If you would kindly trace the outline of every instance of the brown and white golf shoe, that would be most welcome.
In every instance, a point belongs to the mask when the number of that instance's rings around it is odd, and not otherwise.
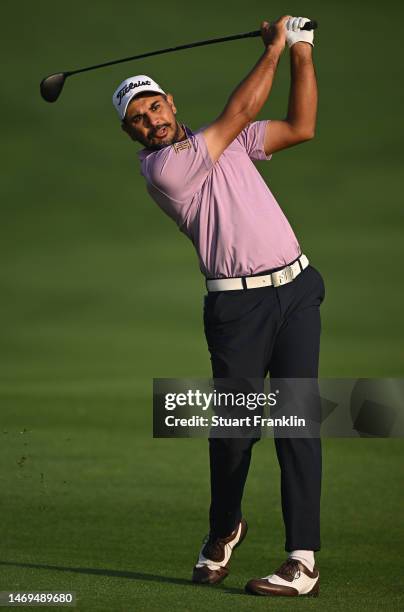
[[[198,560],[193,570],[192,580],[194,583],[210,585],[218,584],[228,575],[229,571],[228,566],[233,550],[242,543],[247,533],[248,528],[246,520],[242,519],[236,529],[228,536],[224,538],[217,538],[213,539],[208,535],[200,552]]]
[[[300,596],[317,597],[319,594],[319,572],[316,567],[311,571],[299,561],[291,558],[288,558],[277,571],[273,574],[263,578],[250,580],[245,587],[247,593],[253,595],[276,596],[288,596],[286,597]]]

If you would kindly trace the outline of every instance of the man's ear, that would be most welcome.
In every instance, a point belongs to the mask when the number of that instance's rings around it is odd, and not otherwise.
[[[178,113],[177,112],[176,105],[175,107],[174,100],[172,94],[168,93],[167,95],[166,93],[166,99],[168,103],[171,107],[174,114]]]

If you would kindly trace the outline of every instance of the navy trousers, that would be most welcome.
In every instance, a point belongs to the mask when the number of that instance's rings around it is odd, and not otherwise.
[[[263,378],[269,374],[271,378],[317,378],[318,372],[321,325],[320,307],[325,295],[323,278],[315,268],[310,265],[293,281],[283,286],[231,291],[212,292],[205,295],[204,318],[205,333],[211,357],[213,378]],[[320,502],[322,465],[320,438],[275,438],[275,446],[281,474],[281,499],[286,538],[285,551],[300,549],[320,550]],[[209,443],[211,485],[210,530],[214,536],[225,537],[234,530],[242,516],[241,503],[251,459],[252,448],[257,438],[210,438]]]

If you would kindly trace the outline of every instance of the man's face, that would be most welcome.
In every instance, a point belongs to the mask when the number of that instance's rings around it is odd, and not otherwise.
[[[141,143],[147,148],[157,150],[170,145],[178,139],[181,129],[176,120],[175,116],[176,110],[172,96],[169,94],[166,96],[149,92],[138,96],[131,100],[128,106],[124,120],[122,124],[122,128],[132,139]]]

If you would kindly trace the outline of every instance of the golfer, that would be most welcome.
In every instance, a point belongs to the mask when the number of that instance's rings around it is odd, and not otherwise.
[[[285,215],[254,165],[254,160],[269,160],[273,153],[313,138],[316,124],[317,88],[312,58],[313,32],[301,30],[308,18],[284,16],[273,23],[263,22],[261,28],[265,50],[254,67],[232,94],[220,116],[206,127],[196,132],[177,121],[174,99],[146,74],[128,78],[115,91],[113,101],[125,132],[144,147],[139,153],[141,168],[150,195],[194,243],[207,285],[204,313],[204,323],[214,378],[264,378],[269,372],[271,377],[317,378],[320,340],[320,305],[324,298],[324,284],[320,273],[310,265]],[[321,444],[319,438],[276,438],[275,443],[281,474],[282,509],[286,535],[285,550],[290,554],[280,567],[264,577],[250,580],[245,587],[248,593],[275,596],[318,595],[319,574],[313,555],[320,547]],[[210,531],[193,571],[193,582],[215,585],[228,575],[231,552],[245,537],[248,525],[242,515],[241,503],[255,438],[211,438],[209,442],[211,482]],[[254,121],[270,94],[278,63],[286,44],[290,47],[291,83],[288,111],[285,120]]]

